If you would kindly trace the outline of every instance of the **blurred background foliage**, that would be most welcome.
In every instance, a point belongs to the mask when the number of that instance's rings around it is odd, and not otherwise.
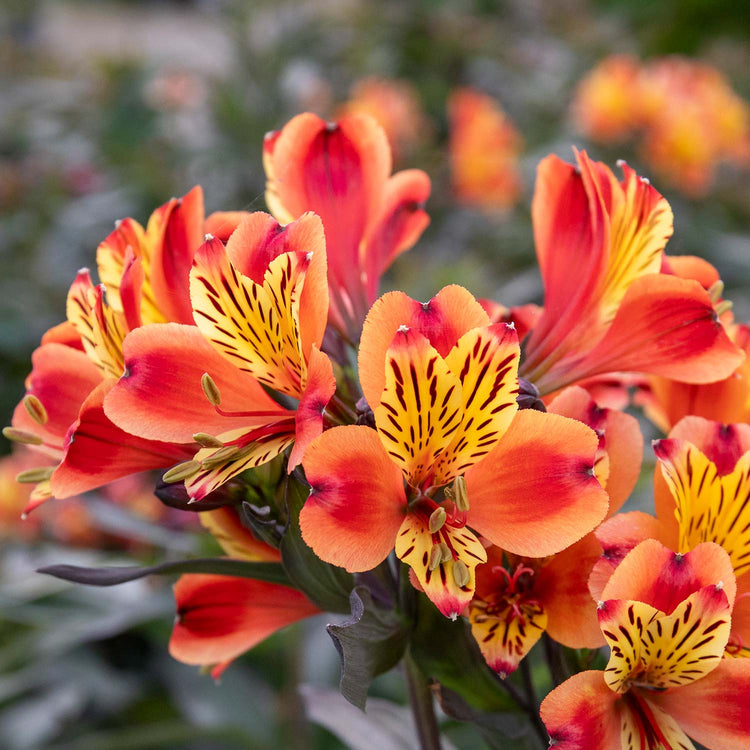
[[[652,176],[629,143],[606,147],[585,142],[569,112],[578,80],[607,54],[624,53],[646,60],[665,54],[692,55],[720,69],[739,95],[750,98],[750,17],[729,0],[672,0],[645,4],[636,0],[379,0],[222,0],[113,2],[5,0],[0,9],[0,401],[6,421],[22,392],[30,354],[44,331],[64,317],[66,291],[79,267],[94,264],[95,249],[119,217],[132,216],[144,223],[153,208],[201,183],[209,209],[263,210],[262,136],[305,109],[333,117],[359,80],[373,76],[409,81],[423,114],[417,140],[397,155],[396,168],[421,167],[432,177],[431,225],[415,249],[398,259],[385,283],[424,300],[448,282],[509,305],[542,300],[529,212],[536,165],[550,151],[570,159],[575,144],[613,165],[622,156],[642,174]],[[87,500],[84,537],[76,550],[58,547],[59,531],[30,535],[7,513],[0,535],[0,746],[14,749],[247,748],[409,747],[401,737],[403,689],[398,673],[378,678],[373,693],[391,701],[373,705],[368,725],[326,690],[337,684],[338,662],[320,618],[273,637],[227,671],[220,685],[169,658],[166,647],[174,609],[168,581],[156,578],[109,589],[76,588],[32,573],[47,561],[98,564],[139,556],[146,562],[206,551],[207,542],[193,524],[92,499]],[[458,204],[451,192],[446,102],[458,86],[471,86],[497,99],[524,140],[519,159],[523,190],[515,206],[493,213]],[[700,254],[718,265],[739,320],[750,320],[750,171],[725,164],[703,197],[689,198],[653,179],[675,209],[675,236],[667,248],[672,254]],[[455,722],[446,733],[456,747],[477,747],[474,734]],[[646,502],[653,460],[648,457],[639,497]],[[0,480],[0,507],[11,503],[11,483]],[[325,708],[310,711],[314,725],[302,718],[304,700]]]

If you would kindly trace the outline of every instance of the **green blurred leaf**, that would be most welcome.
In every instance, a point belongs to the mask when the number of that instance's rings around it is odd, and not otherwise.
[[[370,684],[373,678],[395,666],[403,656],[409,633],[407,624],[392,610],[386,610],[376,606],[368,589],[358,585],[350,594],[351,618],[340,625],[330,625],[326,628],[341,656],[341,677],[340,686],[341,694],[353,705],[364,710]]]
[[[62,564],[40,568],[37,572],[72,582],[96,586],[112,586],[157,574],[161,575],[189,573],[205,573],[250,578],[289,586],[290,583],[280,563],[254,562],[220,558],[199,558],[187,560],[169,562],[147,567],[133,566],[108,566],[96,568]]]
[[[281,544],[282,563],[292,584],[304,592],[313,603],[325,611],[343,613],[349,613],[349,596],[354,586],[353,577],[343,569],[321,561],[302,538],[299,525],[299,513],[308,494],[307,488],[288,477],[283,484],[289,519]]]

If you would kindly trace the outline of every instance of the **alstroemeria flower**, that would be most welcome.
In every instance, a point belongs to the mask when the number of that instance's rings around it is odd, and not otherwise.
[[[450,159],[453,189],[458,199],[464,204],[477,207],[489,213],[508,210],[519,200],[522,186],[519,164],[519,154],[523,145],[521,136],[498,102],[491,97],[476,90],[468,88],[460,88],[451,93],[448,103],[448,113],[450,124]]]
[[[577,168],[551,155],[540,163],[532,211],[537,252],[545,289],[544,312],[525,343],[526,357],[519,372],[546,394],[583,379],[614,372],[642,372],[695,383],[706,383],[729,376],[745,356],[729,339],[717,317],[710,297],[697,281],[660,273],[664,246],[672,233],[672,212],[664,197],[623,163],[625,178],[620,183],[604,164],[590,161],[584,151],[577,154]]]
[[[660,463],[655,472],[655,499],[657,518],[636,511],[616,516],[595,531],[604,549],[604,556],[595,567],[590,581],[591,593],[597,596],[626,553],[645,538],[657,539],[680,553],[688,552],[700,543],[709,541],[718,544],[728,553],[737,579],[738,597],[735,609],[729,648],[731,654],[750,655],[750,492],[750,426],[745,424],[725,425],[695,417],[686,417],[672,431],[668,439],[655,442],[654,449]]]
[[[607,497],[593,474],[596,435],[583,424],[554,415],[528,411],[516,413],[518,343],[514,329],[504,324],[490,325],[486,313],[466,290],[452,285],[423,305],[396,291],[385,295],[374,305],[365,323],[359,355],[359,372],[364,394],[375,413],[376,431],[364,426],[337,427],[324,433],[310,445],[303,463],[312,491],[299,517],[303,537],[321,559],[353,571],[367,571],[382,562],[394,547],[398,557],[411,566],[422,589],[446,616],[457,617],[474,594],[474,568],[487,558],[475,531],[494,543],[518,554],[541,556],[557,552],[579,539],[606,514]]]
[[[321,221],[310,213],[283,228],[268,215],[260,212],[246,216],[225,245],[210,235],[195,255],[190,276],[190,292],[196,326],[169,324],[147,326],[130,333],[124,344],[125,374],[107,397],[107,413],[116,424],[142,437],[180,443],[195,438],[203,447],[173,478],[183,480],[192,499],[198,500],[243,470],[269,461],[294,443],[288,470],[298,464],[306,446],[323,428],[323,412],[336,387],[330,360],[319,349],[325,328],[328,304],[325,243]],[[295,409],[282,406],[263,390],[262,384],[297,401]]]
[[[430,193],[430,180],[424,172],[414,169],[399,172],[391,176],[391,154],[384,131],[371,116],[357,114],[348,116],[335,123],[328,123],[310,112],[293,118],[282,130],[267,134],[264,145],[264,164],[267,178],[266,201],[270,211],[281,222],[286,224],[309,210],[319,215],[325,228],[330,292],[330,323],[356,343],[367,311],[377,297],[380,277],[397,256],[414,245],[430,221],[423,207]]]
[[[732,750],[746,745],[750,728],[750,703],[746,700],[750,686],[750,661],[722,659],[729,634],[735,584],[731,564],[726,553],[714,543],[701,544],[686,555],[677,554],[653,540],[642,543],[625,558],[605,589],[598,611],[602,632],[612,650],[606,671],[581,671],[551,692],[542,703],[541,712],[553,745],[561,750],[578,750],[591,747],[600,750],[629,750],[661,747],[695,750],[689,736],[712,750]]]
[[[186,314],[188,275],[192,258],[202,239],[204,227],[221,227],[225,232],[239,220],[240,213],[215,214],[204,221],[203,194],[198,186],[181,199],[172,199],[152,213],[146,229],[130,217],[118,222],[114,231],[101,243],[96,254],[101,284],[94,286],[87,269],[79,272],[67,296],[67,322],[48,331],[32,359],[33,369],[27,381],[26,405],[32,400],[41,406],[28,412],[23,401],[14,412],[13,426],[26,432],[25,439],[48,454],[57,465],[46,468],[47,476],[38,483],[27,511],[52,496],[67,497],[85,492],[134,472],[167,467],[192,455],[190,446],[136,437],[111,423],[103,409],[104,399],[124,369],[123,341],[128,332],[140,326],[167,320],[183,320]]]
[[[472,632],[489,666],[503,675],[511,673],[545,631],[555,640],[570,648],[594,648],[603,644],[594,601],[588,589],[589,574],[601,556],[602,549],[594,533],[589,533],[579,541],[557,554],[540,559],[504,554],[497,546],[488,550],[488,563],[477,569],[477,589],[469,608]],[[583,388],[572,387],[562,392],[548,407],[551,413],[579,420],[594,430],[600,438],[594,468],[597,479],[609,495],[609,514],[615,512],[627,498],[638,479],[642,457],[643,441],[636,418],[618,411],[600,408]]]

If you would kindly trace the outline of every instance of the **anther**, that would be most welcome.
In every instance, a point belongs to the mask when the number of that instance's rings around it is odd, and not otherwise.
[[[442,553],[442,562],[447,562],[453,560],[453,554],[448,546],[445,542],[441,541],[439,545]]]
[[[729,300],[722,300],[719,304],[715,306],[715,314],[719,317],[725,312],[729,310],[733,307],[733,302]]]
[[[710,286],[707,291],[710,298],[713,304],[716,304],[719,300],[724,290],[724,283],[720,278]]]
[[[464,476],[459,476],[454,481],[453,486],[452,499],[458,511],[465,512],[469,510],[468,493],[466,483]]]
[[[220,405],[221,401],[221,395],[218,387],[213,379],[208,373],[204,373],[201,378],[201,385],[204,393],[209,402],[215,407]]]
[[[15,478],[17,482],[34,484],[45,481],[50,479],[54,470],[57,467],[39,467],[20,472]]]
[[[204,448],[220,448],[224,446],[224,443],[216,437],[204,432],[199,432],[192,435],[193,440]]]
[[[428,525],[430,533],[433,534],[437,533],[445,524],[447,515],[445,509],[441,506],[434,510],[430,516]]]
[[[432,547],[430,555],[429,564],[429,570],[432,571],[436,570],[442,562],[442,550],[440,544],[437,544]]]
[[[39,445],[43,443],[42,438],[30,432],[18,429],[11,426],[3,427],[2,433],[7,439],[20,444],[35,445]]]
[[[459,588],[467,585],[470,580],[470,574],[467,566],[460,560],[456,560],[453,565],[452,571],[454,580],[456,584]]]
[[[197,461],[191,460],[176,465],[163,474],[162,478],[165,483],[170,484],[185,480],[191,477],[200,471],[202,465]]]
[[[212,468],[235,456],[239,452],[239,448],[234,445],[226,445],[204,459],[201,463],[202,468],[207,469]]]
[[[23,399],[23,403],[26,410],[29,415],[37,424],[42,425],[46,424],[48,420],[48,415],[46,410],[39,398],[33,394],[27,394]]]

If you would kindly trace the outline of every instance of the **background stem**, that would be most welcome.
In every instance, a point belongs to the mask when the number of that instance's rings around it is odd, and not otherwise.
[[[405,670],[410,703],[416,726],[421,750],[441,750],[440,732],[434,709],[433,696],[427,681],[410,655],[408,653],[404,659]]]

